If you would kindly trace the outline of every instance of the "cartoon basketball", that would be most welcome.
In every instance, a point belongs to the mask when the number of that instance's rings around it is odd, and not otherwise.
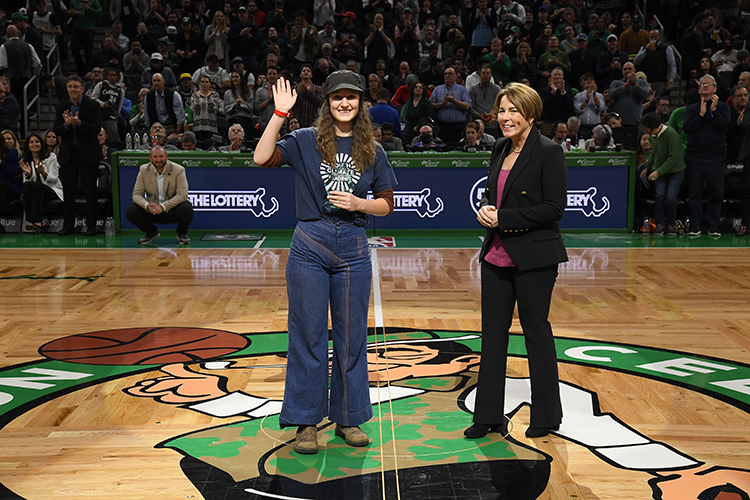
[[[59,339],[44,345],[39,349],[39,353],[47,358],[74,363],[102,365],[140,365],[194,362],[228,355],[241,350],[249,345],[249,340],[244,336],[230,332],[199,328],[137,328],[92,332]]]

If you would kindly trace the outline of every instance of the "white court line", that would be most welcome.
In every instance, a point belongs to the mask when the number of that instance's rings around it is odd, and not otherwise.
[[[371,252],[372,277],[373,289],[374,312],[375,318],[375,328],[383,328],[384,325],[381,296],[380,288],[379,269],[377,253],[377,249],[372,249]]]
[[[265,240],[266,240],[266,236],[264,235],[254,246],[253,248],[256,249],[260,248]]]
[[[262,492],[248,487],[245,491],[251,493],[261,496],[265,497],[278,499],[283,500],[310,500],[310,499],[298,497],[293,497],[287,496],[268,493]]]

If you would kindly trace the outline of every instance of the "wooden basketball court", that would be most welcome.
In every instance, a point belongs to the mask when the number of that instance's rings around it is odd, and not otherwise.
[[[122,498],[152,500],[218,498],[475,499],[524,498],[598,500],[665,499],[747,499],[750,487],[750,252],[747,248],[601,248],[569,249],[570,262],[561,266],[550,315],[558,344],[561,379],[581,403],[581,422],[562,427],[566,434],[531,440],[525,437],[529,407],[514,408],[511,436],[477,444],[460,438],[460,431],[471,418],[464,405],[465,390],[475,378],[476,365],[469,363],[454,371],[426,372],[420,383],[408,376],[375,378],[372,389],[383,395],[397,386],[421,388],[421,402],[436,409],[417,418],[419,404],[410,406],[383,398],[368,434],[374,439],[366,455],[353,454],[332,438],[313,463],[288,451],[295,432],[273,426],[274,413],[218,416],[195,402],[204,396],[188,392],[184,379],[221,376],[220,390],[274,400],[282,399],[286,358],[281,348],[286,328],[285,249],[23,249],[3,249],[0,270],[0,425],[0,499],[55,500]],[[379,338],[372,345],[386,352],[376,370],[397,369],[399,346],[426,339],[425,350],[449,337],[475,353],[478,340],[463,340],[480,331],[480,282],[477,249],[376,249],[375,282],[369,321]],[[197,347],[185,360],[164,356],[103,360],[121,339],[119,331],[177,331],[177,339],[190,339],[190,329],[223,331],[250,339],[246,349],[230,348],[224,362],[207,363]],[[399,449],[395,426],[421,435],[429,425],[454,437],[450,445],[423,436]],[[137,397],[132,388],[158,380],[175,383],[170,396]],[[619,432],[637,434],[643,442],[607,441],[607,432],[591,437],[590,430],[606,420]],[[510,360],[508,377],[524,380],[526,361],[520,352]],[[543,470],[515,493],[516,469]],[[78,343],[53,343],[67,337],[106,330]],[[509,457],[514,466],[502,473],[492,463]],[[61,361],[60,344],[75,353]],[[87,349],[86,363],[72,359]],[[422,365],[414,364],[414,378]]]

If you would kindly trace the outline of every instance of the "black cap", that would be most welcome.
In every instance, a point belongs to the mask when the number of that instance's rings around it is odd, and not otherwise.
[[[336,91],[343,89],[349,89],[364,93],[361,79],[359,75],[349,70],[340,70],[332,73],[328,76],[324,85],[324,91],[326,96]]]

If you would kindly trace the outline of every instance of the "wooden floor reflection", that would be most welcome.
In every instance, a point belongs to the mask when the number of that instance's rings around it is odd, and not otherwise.
[[[284,278],[287,250],[52,250],[3,250],[0,271],[0,365],[6,367],[38,361],[40,347],[57,339],[81,333],[128,328],[197,327],[241,333],[286,331],[287,307]],[[561,267],[549,316],[557,336],[677,351],[750,366],[750,253],[745,249],[570,249],[570,261]],[[0,484],[0,499],[102,499],[111,497],[166,500],[204,497],[187,477],[174,450],[155,446],[172,438],[226,423],[226,419],[130,396],[123,391],[140,381],[165,375],[155,371],[114,378],[15,413],[0,432]],[[705,465],[750,470],[750,409],[682,386],[612,370],[565,362],[560,364],[561,379],[596,393],[601,411],[611,413],[642,435],[667,445]],[[380,298],[385,326],[455,332],[480,331],[480,274],[476,249],[377,249]],[[517,442],[530,445],[552,458],[549,483],[539,499],[626,500],[656,498],[650,483],[655,474],[618,467],[603,460],[586,447],[556,436],[531,441],[522,434],[528,423],[528,407],[514,416],[512,436]],[[261,397],[280,398],[283,392],[284,358],[269,354],[251,361],[262,368],[234,372],[230,389],[253,387],[258,380],[264,382]],[[525,359],[512,357],[508,376],[523,377],[527,373]],[[685,492],[664,493],[664,500],[698,498]],[[750,480],[736,477],[737,486],[750,492]],[[18,387],[18,382],[0,379],[3,387]],[[375,311],[371,308],[370,326],[375,326]],[[512,331],[522,332],[516,320]],[[397,497],[391,487],[388,499]]]

